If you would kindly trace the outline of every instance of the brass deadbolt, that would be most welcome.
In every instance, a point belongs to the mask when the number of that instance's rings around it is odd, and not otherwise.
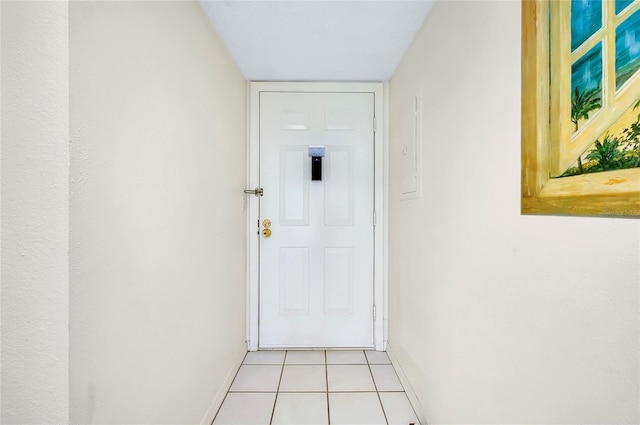
[[[263,227],[267,229],[270,228],[272,223],[271,222],[269,219],[265,219],[264,221],[263,219]]]

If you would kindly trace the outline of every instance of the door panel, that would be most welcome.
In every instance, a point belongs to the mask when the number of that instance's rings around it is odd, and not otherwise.
[[[284,226],[298,225],[307,226],[309,223],[309,181],[310,167],[307,155],[307,150],[305,146],[298,146],[284,145],[280,147],[280,180],[279,184],[280,194],[280,224]]]
[[[279,255],[279,286],[280,300],[279,309],[281,315],[308,315],[309,311],[309,248],[301,248],[281,247]]]
[[[324,287],[325,285],[325,314],[329,315],[339,313],[353,314],[353,289],[354,279],[353,260],[353,248],[325,248]]]
[[[271,237],[260,236],[259,346],[263,348],[282,347],[373,347],[373,240],[374,176],[373,93],[295,93],[261,92],[260,97],[260,185],[265,190],[260,202],[260,220],[271,219]],[[311,181],[311,159],[308,155],[308,146],[325,146],[325,155],[322,159],[322,181]]]
[[[351,146],[331,146],[327,148],[326,158],[323,172],[324,174],[325,188],[324,217],[326,226],[352,226],[354,221],[353,216],[354,185],[353,184],[353,158]]]

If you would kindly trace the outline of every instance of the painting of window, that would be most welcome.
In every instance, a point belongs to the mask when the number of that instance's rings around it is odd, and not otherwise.
[[[640,0],[523,0],[522,43],[522,160],[522,213],[547,213],[579,215],[640,216]]]

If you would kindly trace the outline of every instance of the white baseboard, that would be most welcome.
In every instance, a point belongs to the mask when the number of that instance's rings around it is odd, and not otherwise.
[[[386,346],[387,355],[388,355],[397,374],[404,388],[408,398],[419,420],[422,425],[428,425],[428,422],[425,416],[424,411],[425,411],[421,404],[413,387],[403,370],[400,362],[393,349],[391,344],[387,341]]]
[[[203,425],[211,425],[219,409],[223,402],[226,395],[232,384],[237,372],[239,369],[247,353],[247,343],[244,342],[236,357],[234,362],[228,371],[223,383],[214,397],[212,402],[205,414],[200,424]]]

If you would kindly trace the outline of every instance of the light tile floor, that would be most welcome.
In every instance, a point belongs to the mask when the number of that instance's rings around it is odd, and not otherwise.
[[[358,424],[371,425],[381,424],[398,425],[420,424],[386,353],[371,351],[353,350],[349,351],[261,351],[248,353],[214,421],[213,425],[268,425],[272,424],[311,425],[354,425]]]

